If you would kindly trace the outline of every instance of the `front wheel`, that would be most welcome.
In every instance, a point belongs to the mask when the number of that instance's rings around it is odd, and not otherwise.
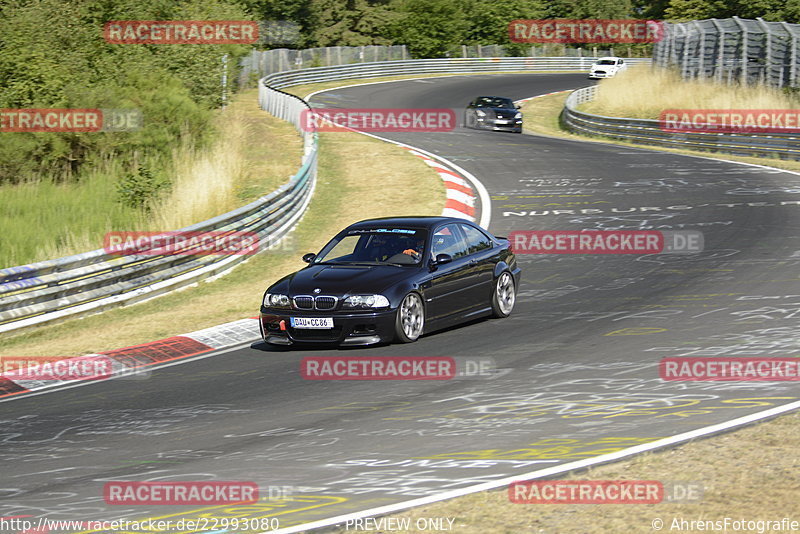
[[[395,328],[395,339],[400,342],[407,343],[416,341],[422,335],[425,319],[425,313],[421,297],[416,293],[411,292],[405,297],[399,307],[396,315]]]
[[[514,279],[510,272],[506,271],[500,275],[496,281],[492,299],[492,315],[496,318],[503,318],[508,317],[511,313],[515,304],[516,296],[515,284]]]

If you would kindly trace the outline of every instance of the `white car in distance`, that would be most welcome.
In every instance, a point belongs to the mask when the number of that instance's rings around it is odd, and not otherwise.
[[[622,58],[616,57],[601,57],[591,66],[589,74],[589,79],[594,79],[609,78],[613,77],[617,74],[626,70],[627,66]]]

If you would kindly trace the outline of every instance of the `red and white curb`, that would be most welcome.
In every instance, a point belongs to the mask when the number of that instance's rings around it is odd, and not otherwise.
[[[15,372],[0,374],[0,399],[41,390],[82,383],[90,383],[115,378],[143,379],[148,377],[150,369],[178,360],[189,358],[254,341],[261,338],[257,318],[246,318],[201,330],[143,344],[61,360],[65,364],[84,362],[89,358],[95,361],[109,360],[110,373],[104,374],[102,380],[36,380],[28,378],[20,379]],[[25,359],[23,355],[13,359]],[[0,359],[11,358],[3,355]]]
[[[470,184],[459,174],[447,168],[439,162],[416,150],[408,147],[402,147],[414,155],[421,158],[426,164],[435,170],[443,181],[446,188],[446,199],[445,206],[442,212],[442,216],[455,217],[475,221],[475,210],[476,196]]]

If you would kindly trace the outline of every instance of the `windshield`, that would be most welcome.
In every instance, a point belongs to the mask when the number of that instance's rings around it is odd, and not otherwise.
[[[600,60],[595,64],[600,65],[615,65],[617,61],[613,60]]]
[[[481,97],[476,99],[475,106],[480,108],[481,107],[506,108],[514,108],[513,102],[509,98],[491,97]]]
[[[427,231],[418,229],[398,228],[376,228],[370,229],[347,230],[328,243],[314,260],[315,264],[323,263],[332,264],[370,264],[419,265],[425,254]]]

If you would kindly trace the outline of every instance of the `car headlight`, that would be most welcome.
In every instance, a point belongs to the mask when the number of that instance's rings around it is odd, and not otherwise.
[[[481,117],[483,117],[487,114],[483,111],[478,109],[477,111],[476,109],[476,114]]]
[[[521,112],[517,112],[514,117],[516,119],[520,119],[522,118],[522,114]]]
[[[343,308],[381,308],[390,306],[388,299],[385,296],[377,294],[373,294],[371,295],[352,295],[346,298],[343,304]]]
[[[290,307],[290,300],[288,296],[283,294],[274,294],[266,293],[263,300],[263,304],[265,307],[269,307],[286,308]]]

